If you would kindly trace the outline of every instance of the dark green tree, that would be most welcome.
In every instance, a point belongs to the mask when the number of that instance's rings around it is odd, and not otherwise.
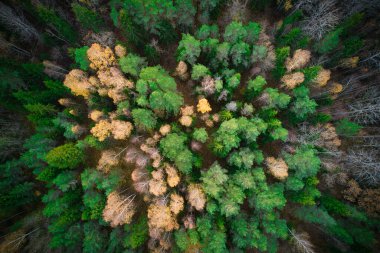
[[[77,40],[77,33],[76,33],[74,28],[65,20],[58,15],[53,9],[50,9],[46,7],[41,4],[40,3],[37,7],[37,9],[38,17],[46,24],[50,26],[54,29],[55,29],[58,34],[56,35],[61,38],[60,39],[68,42],[72,44],[76,42]]]
[[[282,76],[286,73],[285,61],[286,59],[290,54],[290,47],[284,47],[280,48],[276,48],[275,52],[276,54],[275,68],[273,69],[272,73],[274,77],[276,80],[280,80]]]
[[[354,122],[349,121],[348,119],[344,118],[336,123],[336,133],[342,136],[356,136],[362,127]]]
[[[92,10],[77,3],[72,3],[71,7],[75,15],[77,21],[81,24],[83,28],[95,31],[96,32],[100,32],[101,28],[103,28],[105,24],[102,18],[97,12]]]
[[[329,53],[338,47],[340,40],[340,35],[342,34],[343,30],[338,28],[328,33],[315,47],[316,51],[321,54],[325,54]]]
[[[100,225],[95,222],[86,222],[83,226],[84,237],[83,244],[83,252],[87,253],[104,252],[105,249],[107,244],[107,235],[106,231],[104,231]]]
[[[127,224],[124,226],[124,230],[126,233],[123,243],[126,248],[133,249],[133,250],[137,249],[142,246],[147,241],[149,237],[148,228],[147,218],[146,216],[142,216],[133,224]]]

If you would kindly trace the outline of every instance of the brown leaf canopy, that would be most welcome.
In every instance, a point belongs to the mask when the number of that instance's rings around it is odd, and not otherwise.
[[[119,225],[129,224],[132,220],[132,218],[135,212],[135,205],[134,201],[135,195],[127,196],[129,197],[124,197],[114,190],[108,197],[106,206],[103,211],[103,219],[108,222],[110,222],[111,227],[115,227]]]
[[[288,177],[288,167],[284,160],[281,158],[275,159],[277,158],[271,157],[267,157],[265,161],[271,175],[280,180],[284,180],[285,179]]]
[[[188,187],[188,200],[191,206],[195,208],[198,211],[200,211],[204,209],[206,202],[206,196],[203,190],[199,184],[190,184]]]

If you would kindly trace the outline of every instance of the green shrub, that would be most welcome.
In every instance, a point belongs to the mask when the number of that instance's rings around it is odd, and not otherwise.
[[[61,169],[73,169],[83,162],[84,160],[84,152],[73,144],[72,143],[68,143],[57,147],[53,149],[47,154],[45,158],[47,163],[51,166],[54,167]]]
[[[208,135],[205,128],[198,128],[194,130],[193,134],[193,138],[198,141],[202,143],[205,143],[207,141],[208,137]]]
[[[193,80],[197,80],[197,81],[203,78],[204,76],[209,75],[210,75],[210,73],[209,69],[205,66],[201,64],[195,64],[193,67],[191,75],[191,77]]]

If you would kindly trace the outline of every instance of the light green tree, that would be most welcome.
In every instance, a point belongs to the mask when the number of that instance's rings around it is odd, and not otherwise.
[[[201,45],[200,41],[196,39],[192,36],[189,34],[182,34],[182,39],[179,43],[179,45],[177,49],[177,60],[180,61],[185,61],[192,65],[194,65],[200,55],[201,51]]]
[[[216,161],[206,172],[202,172],[201,180],[202,182],[202,186],[207,195],[208,195],[213,198],[218,199],[225,192],[224,185],[227,181],[228,179],[227,170],[223,169]]]
[[[133,121],[134,121],[136,127],[142,130],[147,130],[149,131],[154,129],[157,123],[157,120],[155,115],[154,115],[152,111],[145,109],[137,108],[139,109],[133,109],[132,112]]]
[[[204,77],[204,76],[209,75],[211,74],[208,68],[205,66],[201,64],[195,64],[194,66],[193,64],[192,74],[191,72],[191,77],[193,80],[197,80],[197,81]]]
[[[207,132],[205,128],[198,128],[194,130],[193,134],[193,138],[198,141],[202,143],[205,143],[207,141],[208,137],[208,136]]]
[[[147,63],[145,58],[137,56],[137,55],[130,53],[128,55],[123,57],[119,59],[119,63],[122,71],[127,74],[129,74],[134,77],[138,77],[142,69],[147,66]]]
[[[245,39],[247,36],[247,32],[245,28],[241,22],[232,21],[227,27],[226,26],[223,36],[224,41],[234,44]]]
[[[247,85],[246,96],[248,99],[252,99],[254,97],[258,95],[262,92],[264,87],[267,83],[265,79],[260,75],[254,79],[249,80]]]
[[[183,173],[188,174],[191,172],[193,163],[193,156],[191,152],[186,145],[187,138],[185,135],[176,133],[170,133],[160,140],[160,147],[162,151],[162,154],[170,160],[174,162],[178,169]]]
[[[47,162],[50,166],[55,167],[61,169],[73,169],[83,162],[85,157],[83,151],[77,147],[72,143],[68,143],[57,147],[48,152],[45,158]]]

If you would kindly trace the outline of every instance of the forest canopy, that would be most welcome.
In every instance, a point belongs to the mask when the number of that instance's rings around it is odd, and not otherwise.
[[[363,0],[143,0],[73,0],[69,1],[43,0],[5,0],[0,3],[0,105],[2,134],[0,138],[0,252],[82,252],[86,253],[173,252],[195,253],[254,252],[337,253],[378,252],[380,229],[380,56],[378,39],[380,35],[380,2]]]

